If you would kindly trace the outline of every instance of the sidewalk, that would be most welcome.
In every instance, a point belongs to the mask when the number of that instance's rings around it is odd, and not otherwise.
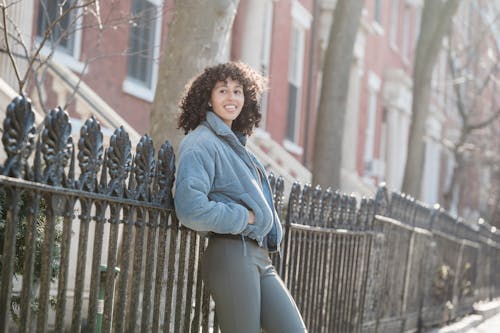
[[[479,303],[474,306],[475,310],[475,313],[468,316],[459,321],[448,326],[435,329],[428,331],[427,333],[500,333],[500,298],[493,301],[485,303]]]
[[[486,320],[478,326],[474,328],[472,328],[466,331],[466,333],[496,333],[500,332],[500,313],[497,313],[497,314],[490,318]]]

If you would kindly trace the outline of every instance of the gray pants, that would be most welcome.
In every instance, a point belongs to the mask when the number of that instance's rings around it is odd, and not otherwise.
[[[261,328],[267,333],[302,333],[307,332],[303,320],[293,299],[272,265],[267,249],[260,248],[254,241],[246,241],[246,256],[244,256],[243,241],[237,239],[211,238],[209,244],[202,261],[202,267],[203,279],[215,301],[217,317],[222,333],[259,333]]]

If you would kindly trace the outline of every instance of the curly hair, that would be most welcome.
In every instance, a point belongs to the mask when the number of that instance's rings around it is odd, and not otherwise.
[[[247,65],[241,62],[229,62],[205,68],[203,72],[194,78],[187,84],[179,105],[181,112],[178,119],[178,128],[184,130],[186,134],[197,127],[204,119],[205,121],[212,90],[217,82],[229,79],[237,81],[243,86],[244,102],[241,113],[232,123],[232,130],[244,133],[248,135],[252,133],[254,127],[258,127],[261,119],[260,104],[261,96],[266,86],[267,79]]]

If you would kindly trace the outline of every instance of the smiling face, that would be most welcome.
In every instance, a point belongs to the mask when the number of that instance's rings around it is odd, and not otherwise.
[[[241,111],[244,104],[244,100],[243,86],[237,81],[232,80],[231,78],[228,78],[224,81],[218,81],[212,90],[210,100],[214,113],[217,114],[231,129],[232,122],[237,118]]]

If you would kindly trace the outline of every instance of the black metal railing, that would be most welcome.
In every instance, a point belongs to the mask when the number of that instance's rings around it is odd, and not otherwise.
[[[217,332],[218,328],[214,305],[201,280],[199,262],[208,241],[178,224],[172,203],[175,164],[172,146],[165,142],[156,153],[150,136],[143,136],[134,151],[125,129],[118,127],[105,145],[99,123],[94,117],[87,120],[81,129],[78,142],[71,137],[71,126],[68,115],[60,109],[51,110],[37,129],[29,100],[21,95],[8,106],[3,128],[2,142],[7,156],[0,168],[0,242],[1,248],[0,331],[41,332],[51,331],[92,332]],[[400,332],[442,324],[472,311],[473,302],[500,296],[500,235],[485,223],[470,225],[436,207],[432,208],[407,196],[380,187],[374,199],[361,199],[318,187],[294,184],[286,198],[283,179],[270,176],[275,204],[284,226],[284,238],[280,255],[273,254],[272,259],[279,273],[296,300],[310,332]]]

